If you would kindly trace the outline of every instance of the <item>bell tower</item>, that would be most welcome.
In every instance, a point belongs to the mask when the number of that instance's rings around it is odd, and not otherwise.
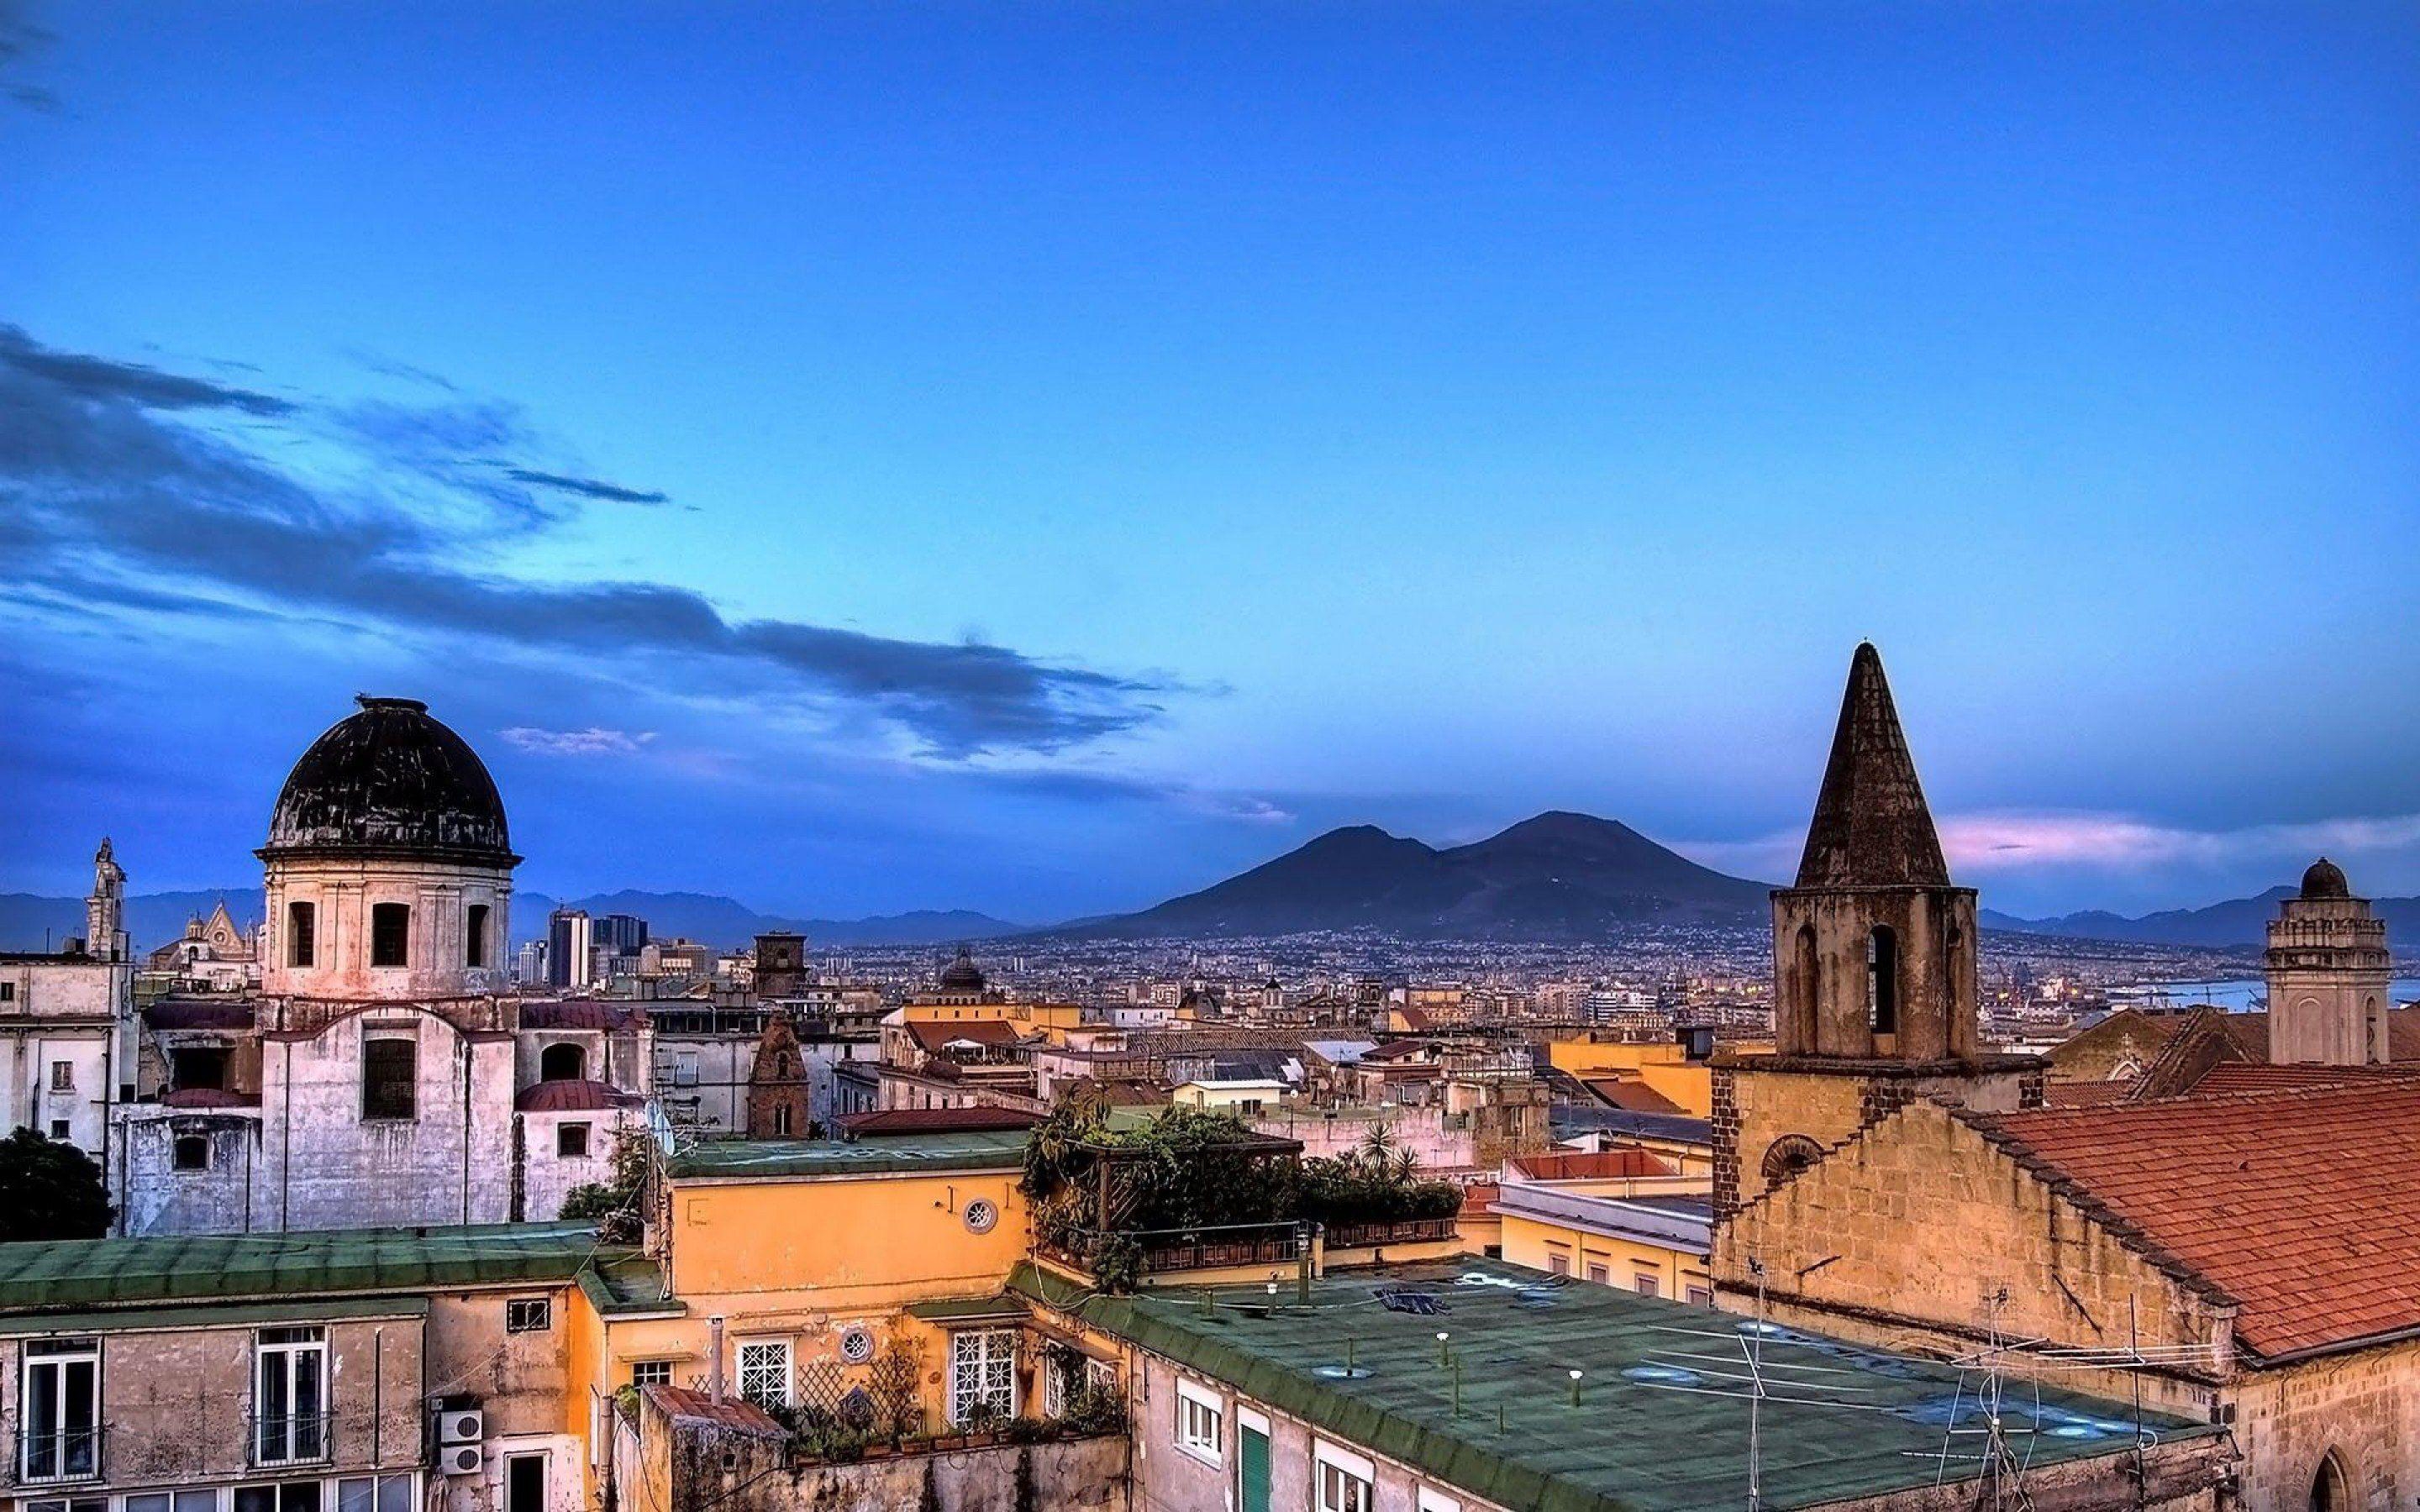
[[[2376,917],[2369,902],[2351,896],[2344,872],[2323,856],[2305,872],[2299,896],[2283,901],[2279,917],[2268,923],[2265,959],[2269,1006],[2269,1060],[2273,1064],[2302,1063],[2338,1066],[2387,1063],[2391,1058],[2387,1014],[2391,969],[2384,920]]]
[[[126,873],[115,859],[112,841],[104,837],[96,854],[94,888],[87,898],[85,949],[92,958],[107,962],[123,962],[131,959],[131,949],[123,920]]]
[[[1714,1209],[1719,1221],[1823,1157],[1834,1148],[1908,1102],[1926,1095],[1989,1110],[2040,1104],[2046,1071],[2039,1057],[1991,1055],[1979,1046],[1975,890],[1953,886],[1877,650],[1869,642],[1857,646],[1795,884],[1773,892],[1775,1044],[1773,1053],[1719,1055],[1714,1072]]]

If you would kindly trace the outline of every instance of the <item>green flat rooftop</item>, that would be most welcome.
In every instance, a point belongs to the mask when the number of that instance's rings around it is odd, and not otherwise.
[[[654,1271],[651,1264],[626,1248],[600,1247],[592,1225],[557,1223],[361,1229],[245,1235],[171,1236],[0,1244],[0,1312],[262,1298],[293,1299],[314,1294],[405,1291],[572,1281],[591,1261],[615,1278],[613,1292],[653,1295],[659,1288],[635,1271]]]
[[[1342,1273],[1314,1281],[1304,1304],[1288,1277],[1274,1303],[1263,1287],[1151,1290],[1135,1296],[1101,1296],[1028,1262],[1013,1274],[1011,1288],[1230,1384],[1245,1395],[1481,1498],[1535,1512],[1683,1512],[1745,1504],[1749,1413],[1746,1344],[1759,1326],[1748,1319],[1474,1258]],[[1761,1472],[1766,1506],[1803,1507],[1974,1477],[1982,1436],[1965,1431],[1981,1422],[1977,1372],[1771,1327],[1762,1340]],[[2034,1466],[2132,1451],[2132,1409],[2063,1393],[2033,1391],[2009,1381],[2002,1412],[2016,1448]],[[2146,1416],[2164,1440],[2219,1433],[2213,1427]],[[1439,1364],[1439,1331],[1461,1372],[1457,1412],[1453,1370]],[[1583,1370],[1578,1407],[1572,1406],[1570,1369]],[[1383,1296],[1411,1294],[1398,1311]]]
[[[863,1175],[928,1171],[1021,1168],[1029,1134],[1026,1130],[949,1131],[872,1137],[857,1141],[821,1140],[704,1140],[668,1159],[664,1168],[673,1179],[734,1179]]]

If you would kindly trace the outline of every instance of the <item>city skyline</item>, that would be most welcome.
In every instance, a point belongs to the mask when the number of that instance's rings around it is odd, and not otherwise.
[[[1852,644],[1882,645],[1957,875],[2008,913],[2195,905],[2290,882],[2322,851],[2373,896],[2420,892],[2420,640],[2411,631],[2420,255],[2420,23],[2396,8],[1870,12],[1876,25],[1785,8],[1737,32],[1690,12],[1289,13],[1273,37],[1206,11],[653,16],[203,17],[0,5],[2,81],[0,220],[0,532],[19,567],[0,594],[11,823],[0,888],[68,893],[108,832],[143,892],[243,879],[287,764],[362,691],[426,699],[495,769],[534,890],[690,889],[836,917],[960,906],[1032,922],[1148,905],[1355,822],[1447,845],[1555,807],[1605,814],[1734,875],[1787,880]]]

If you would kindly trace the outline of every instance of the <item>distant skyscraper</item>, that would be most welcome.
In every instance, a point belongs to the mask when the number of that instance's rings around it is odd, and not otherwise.
[[[592,921],[592,945],[614,955],[634,954],[649,942],[649,928],[646,919],[628,914],[608,914]]]
[[[550,917],[546,958],[548,985],[559,989],[586,987],[591,980],[592,943],[592,921],[582,910],[558,909]]]

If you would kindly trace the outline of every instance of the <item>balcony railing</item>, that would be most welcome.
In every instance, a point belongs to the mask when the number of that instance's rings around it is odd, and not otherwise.
[[[1382,1245],[1449,1241],[1457,1238],[1457,1222],[1451,1217],[1331,1225],[1325,1230],[1325,1246],[1329,1250],[1373,1247]]]
[[[1045,1253],[1081,1269],[1092,1270],[1104,1246],[1114,1241],[1131,1242],[1140,1252],[1140,1273],[1148,1274],[1243,1266],[1295,1264],[1309,1249],[1308,1227],[1290,1222],[1199,1227],[1186,1229],[1133,1230],[1116,1234],[1079,1232],[1063,1243],[1043,1243]]]
[[[251,1464],[257,1468],[317,1464],[327,1461],[334,1456],[334,1412],[256,1415],[251,1419],[248,1439]]]
[[[99,1480],[103,1473],[106,1427],[99,1425],[45,1433],[23,1431],[17,1434],[14,1464],[19,1484],[24,1486],[57,1485]]]

